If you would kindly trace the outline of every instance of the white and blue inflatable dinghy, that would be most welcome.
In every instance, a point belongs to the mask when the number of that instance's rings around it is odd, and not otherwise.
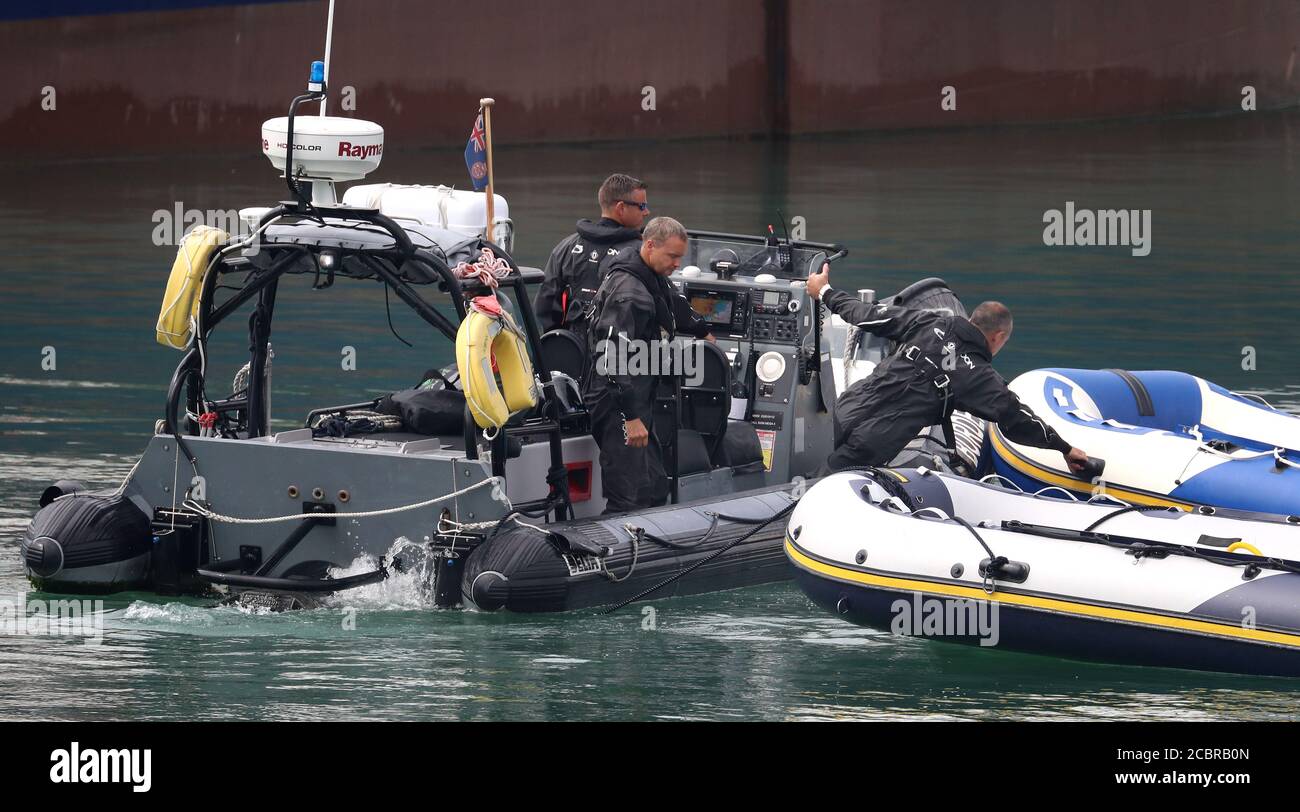
[[[1185,509],[1205,505],[1287,515],[1300,513],[1300,417],[1281,411],[1260,400],[1238,394],[1196,376],[1174,371],[1042,369],[1025,373],[1009,384],[1019,398],[1074,446],[1107,461],[1103,479],[1106,494],[1137,504],[1176,506]],[[1013,444],[993,425],[989,432],[994,471],[1027,491],[1055,486],[1077,494],[1094,494],[1100,484],[1070,474],[1059,452]]]
[[[1300,522],[1223,508],[1210,515],[1164,507],[1118,505],[1107,500],[1068,501],[1033,495],[921,469],[871,469],[838,473],[818,481],[805,494],[789,518],[785,546],[799,585],[816,604],[845,620],[889,632],[1070,659],[1300,678]]]

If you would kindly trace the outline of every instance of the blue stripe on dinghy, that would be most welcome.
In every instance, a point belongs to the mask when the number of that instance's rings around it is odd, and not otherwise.
[[[1139,371],[1130,373],[1146,387],[1155,406],[1156,415],[1144,418],[1139,424],[1174,431],[1200,424],[1203,408],[1202,397],[1198,378],[1187,373],[1175,371],[1157,370],[1153,371]]]
[[[1167,431],[1180,431],[1182,427],[1197,425],[1200,421],[1202,404],[1197,378],[1187,373],[1171,371],[1142,371],[1130,373],[1140,381],[1147,390],[1155,410],[1155,415],[1144,416],[1140,414],[1136,397],[1122,377],[1112,372],[1097,370],[1050,368],[1045,371],[1060,375],[1073,381],[1085,391],[1097,406],[1103,417],[1136,426]]]
[[[1076,385],[1081,387],[1097,403],[1097,398],[1094,394],[1094,389],[1101,390],[1108,381],[1104,381],[1091,388],[1077,381],[1073,375],[1068,376],[1075,384],[1068,383],[1065,379],[1048,375],[1044,380],[1044,389],[1043,396],[1050,409],[1061,419],[1071,423],[1095,429],[1132,434],[1141,434],[1152,430],[1142,427],[1122,428],[1106,425],[1101,420],[1090,420],[1081,418],[1072,413],[1079,409],[1075,395]],[[1112,378],[1123,388],[1124,394],[1134,405],[1133,414],[1136,415],[1136,405],[1131,392],[1121,378],[1110,373],[1104,373],[1107,378]],[[1104,418],[1113,418],[1132,425],[1129,421],[1107,412],[1105,407],[1098,403]],[[1044,370],[1048,372],[1061,374],[1081,372],[1094,372],[1086,370]],[[1062,405],[1057,398],[1058,392],[1066,402]]]
[[[1185,481],[1170,492],[1170,497],[1199,503],[1267,513],[1292,515],[1300,513],[1300,469],[1286,468],[1277,472],[1272,456],[1243,460],[1225,461]]]

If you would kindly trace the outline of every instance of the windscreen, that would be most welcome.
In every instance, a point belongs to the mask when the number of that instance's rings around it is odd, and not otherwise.
[[[776,246],[767,246],[761,237],[744,238],[705,237],[692,235],[688,243],[687,253],[682,262],[683,267],[696,266],[703,272],[716,271],[718,263],[732,263],[731,273],[745,276],[756,276],[762,273],[769,273],[783,279],[802,279],[807,277],[809,264],[820,249],[800,246],[797,242],[792,246],[784,242]]]

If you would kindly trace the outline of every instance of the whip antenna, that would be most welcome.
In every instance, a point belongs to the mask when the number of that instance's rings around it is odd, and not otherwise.
[[[335,4],[334,0],[330,0],[328,10],[327,27],[324,56],[324,87],[328,89],[332,36],[332,32]],[[327,97],[322,97],[318,114],[322,117],[326,116]]]

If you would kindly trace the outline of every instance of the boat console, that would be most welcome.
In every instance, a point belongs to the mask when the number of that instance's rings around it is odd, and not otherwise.
[[[671,278],[691,307],[711,325],[718,348],[725,352],[730,368],[731,419],[751,424],[758,435],[765,470],[813,473],[831,450],[831,410],[835,401],[828,348],[823,345],[821,308],[806,293],[806,278],[825,262],[838,260],[847,253],[838,245],[691,230],[684,267]]]

